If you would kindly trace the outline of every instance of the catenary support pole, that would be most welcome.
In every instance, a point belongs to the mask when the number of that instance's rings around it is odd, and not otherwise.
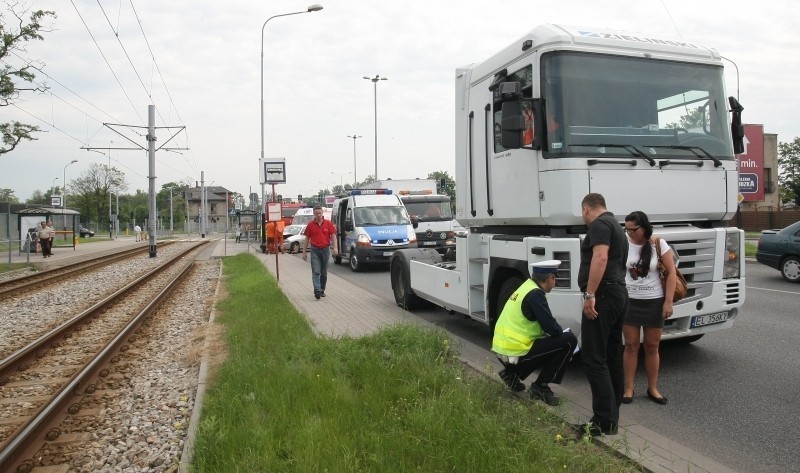
[[[148,146],[149,170],[149,219],[148,223],[149,241],[149,256],[152,258],[156,257],[156,236],[155,232],[156,218],[156,189],[155,160],[155,144],[156,140],[155,131],[155,105],[148,105],[148,132],[147,136]]]

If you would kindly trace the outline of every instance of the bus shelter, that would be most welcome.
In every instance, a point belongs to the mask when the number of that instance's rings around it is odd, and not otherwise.
[[[20,252],[36,252],[35,243],[37,230],[42,221],[52,221],[52,228],[56,231],[56,236],[53,241],[53,248],[65,248],[70,247],[75,248],[77,231],[80,220],[80,213],[74,210],[61,208],[42,207],[38,208],[28,208],[19,210],[17,214],[19,232]]]

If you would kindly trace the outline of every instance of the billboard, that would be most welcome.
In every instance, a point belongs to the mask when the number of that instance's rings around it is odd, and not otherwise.
[[[764,163],[765,159],[764,154],[764,136],[763,125],[744,124],[745,135],[744,140],[744,153],[737,155],[737,159],[739,175],[739,192],[743,197],[744,202],[765,201]]]

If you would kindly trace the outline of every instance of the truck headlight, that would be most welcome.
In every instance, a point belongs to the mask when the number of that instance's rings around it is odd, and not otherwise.
[[[741,253],[741,242],[740,233],[738,230],[733,232],[728,233],[726,238],[725,259],[723,269],[723,278],[738,278],[740,275]]]

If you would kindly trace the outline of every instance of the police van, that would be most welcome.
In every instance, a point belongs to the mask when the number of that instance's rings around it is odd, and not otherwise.
[[[399,197],[387,189],[359,189],[350,191],[348,196],[337,199],[333,205],[331,219],[337,229],[338,244],[340,252],[334,259],[334,264],[341,264],[342,258],[347,258],[352,271],[360,271],[366,264],[388,263],[394,252],[400,249],[416,248],[417,244],[416,235],[405,207]]]

